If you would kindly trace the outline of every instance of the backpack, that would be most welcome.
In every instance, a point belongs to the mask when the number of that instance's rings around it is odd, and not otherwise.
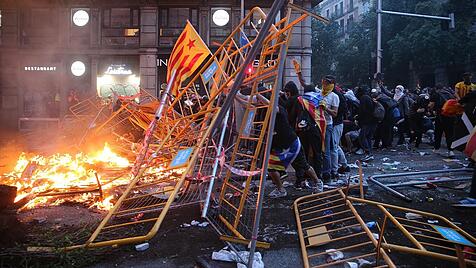
[[[374,101],[374,105],[373,116],[377,121],[377,122],[381,122],[384,119],[385,115],[385,109],[381,103],[377,101]]]
[[[399,109],[398,107],[394,107],[392,111],[392,114],[394,119],[398,119],[401,118],[401,114]]]

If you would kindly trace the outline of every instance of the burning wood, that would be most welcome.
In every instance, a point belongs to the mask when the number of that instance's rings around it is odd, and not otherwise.
[[[106,142],[102,150],[91,154],[79,153],[75,155],[67,154],[57,154],[49,156],[21,154],[12,172],[1,175],[0,183],[17,188],[16,194],[13,198],[17,206],[26,209],[48,205],[58,205],[67,200],[86,203],[95,208],[106,210],[110,209],[113,205],[112,201],[115,196],[114,188],[130,183],[128,172],[130,165],[128,159],[122,157],[113,152]]]

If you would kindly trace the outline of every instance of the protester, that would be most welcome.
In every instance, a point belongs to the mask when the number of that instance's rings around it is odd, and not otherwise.
[[[344,125],[344,118],[347,113],[347,104],[346,99],[343,94],[341,89],[336,85],[335,81],[335,77],[331,77],[334,81],[334,88],[333,92],[337,95],[339,99],[339,103],[336,117],[333,120],[333,144],[337,145],[337,154],[331,154],[332,168],[332,175],[330,176],[336,177],[338,173],[343,173],[350,172],[350,169],[347,165],[347,160],[345,154],[340,145],[340,142],[342,137]]]
[[[292,82],[288,82],[284,89],[286,96],[287,94],[286,108],[290,125],[293,126],[296,133],[302,142],[304,153],[308,163],[314,168],[315,172],[319,175],[322,168],[322,136],[316,119],[315,112],[319,103],[322,98],[308,93],[310,87],[313,89],[313,85],[306,85],[305,90],[305,96],[300,96],[296,85]],[[308,187],[304,181],[296,181],[296,188]],[[312,108],[308,110],[304,107],[310,107],[312,103]]]
[[[469,72],[465,72],[463,75],[463,81],[459,82],[455,85],[455,91],[456,99],[459,100],[465,96],[468,92],[476,90],[476,85],[471,82],[472,74]]]
[[[430,97],[429,109],[433,111],[436,114],[435,123],[434,147],[433,152],[438,154],[441,146],[441,140],[444,132],[448,152],[447,153],[447,157],[454,157],[454,153],[451,146],[453,139],[453,130],[455,122],[455,117],[446,116],[441,114],[443,105],[445,104],[445,102],[451,99],[455,99],[455,96],[448,90],[441,85],[437,85],[435,89],[432,93]]]
[[[332,154],[334,155],[334,159],[337,159],[338,155],[338,144],[333,137],[333,118],[337,116],[337,113],[339,105],[339,97],[333,92],[335,84],[334,81],[334,77],[328,75],[322,79],[322,91],[325,120],[326,120],[325,143],[325,151],[323,161],[322,177],[324,182],[332,180]]]
[[[409,119],[409,114],[411,105],[414,101],[408,96],[407,91],[402,85],[398,85],[395,89],[394,97],[392,98],[397,102],[397,106],[399,110],[400,116],[396,123],[398,131],[398,135],[399,139],[398,140],[397,145],[401,145],[405,143],[405,134],[410,135],[408,123]]]
[[[323,192],[323,184],[321,180],[319,180],[314,170],[307,162],[301,147],[300,141],[293,129],[289,124],[286,110],[283,106],[279,105],[276,115],[271,152],[269,160],[268,171],[272,180],[276,187],[269,195],[270,197],[275,198],[287,196],[287,192],[280,179],[280,175],[279,171],[285,171],[292,162],[297,174],[302,172],[311,178],[316,185],[314,190],[317,192]]]
[[[415,148],[418,148],[422,141],[422,136],[425,129],[424,122],[424,117],[427,110],[427,107],[429,103],[429,96],[425,94],[420,94],[410,108],[409,123],[411,135],[410,143],[415,142]]]
[[[374,148],[380,148],[380,141],[381,143],[381,148],[384,149],[392,147],[393,133],[393,128],[395,121],[395,117],[398,117],[399,115],[395,115],[395,111],[399,111],[397,107],[397,102],[386,94],[382,92],[378,89],[373,89],[371,96],[383,106],[385,110],[385,115],[382,121],[378,125],[376,130],[374,144]]]
[[[375,105],[366,88],[361,87],[357,89],[356,95],[359,100],[360,104],[359,108],[359,112],[356,118],[357,122],[361,129],[360,130],[359,137],[360,145],[366,155],[361,159],[364,161],[368,161],[373,159],[372,152],[372,146],[371,142],[377,125],[377,121],[374,117],[374,109]]]

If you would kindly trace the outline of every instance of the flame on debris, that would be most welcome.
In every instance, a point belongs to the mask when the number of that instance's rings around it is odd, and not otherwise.
[[[67,154],[56,154],[51,156],[31,155],[24,153],[20,155],[12,172],[5,174],[1,177],[0,183],[15,186],[17,187],[17,196],[15,202],[27,197],[29,200],[23,208],[32,208],[44,205],[58,205],[62,203],[66,200],[70,200],[92,204],[91,207],[107,210],[113,206],[114,193],[110,191],[116,186],[126,184],[130,181],[128,175],[109,181],[105,181],[101,180],[101,175],[95,172],[106,170],[125,171],[130,165],[129,161],[113,152],[106,142],[101,151],[90,154],[79,153],[75,155]],[[95,202],[98,198],[100,192],[102,195],[102,200]]]

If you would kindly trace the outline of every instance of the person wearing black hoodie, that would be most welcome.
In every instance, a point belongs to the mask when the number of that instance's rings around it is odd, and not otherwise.
[[[364,158],[362,160],[364,161],[373,160],[372,151],[372,140],[377,124],[376,120],[373,115],[375,105],[372,99],[369,95],[368,89],[361,87],[356,91],[356,96],[360,102],[359,111],[356,119],[361,129],[359,135],[359,139],[361,147],[364,150],[365,154]]]
[[[393,110],[397,107],[397,102],[386,94],[377,89],[377,90],[371,94],[372,98],[381,103],[385,110],[385,116],[383,120],[378,125],[375,135],[374,148],[380,148],[380,141],[382,142],[381,149],[388,148],[392,146],[393,136],[393,128],[395,121]]]
[[[322,138],[316,123],[298,100],[299,94],[298,88],[294,82],[290,81],[285,86],[283,91],[285,92],[287,98],[285,107],[287,111],[289,124],[293,127],[295,131],[302,143],[304,154],[308,162],[313,168],[319,177],[321,176],[322,164],[322,150],[321,145]],[[297,180],[295,184],[296,189],[302,188],[305,183],[303,180]],[[307,85],[303,88],[305,92],[315,88],[313,85]]]

